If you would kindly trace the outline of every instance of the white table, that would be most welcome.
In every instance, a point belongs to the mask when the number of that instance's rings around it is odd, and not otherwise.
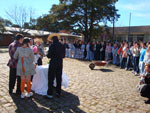
[[[48,65],[44,65],[40,66],[37,66],[36,69],[36,74],[33,76],[32,85],[31,89],[36,93],[40,95],[47,95],[48,85]],[[62,87],[63,85],[65,89],[66,87],[67,89],[69,82],[68,78],[65,73],[63,73],[62,76]],[[56,78],[54,81],[54,86],[56,86]]]

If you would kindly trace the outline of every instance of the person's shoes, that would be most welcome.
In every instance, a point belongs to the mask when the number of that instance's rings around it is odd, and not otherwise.
[[[145,101],[145,104],[150,104],[150,99],[149,99]]]
[[[21,99],[24,99],[25,97],[25,93],[22,93],[21,95]]]
[[[138,74],[139,73],[135,72],[135,76],[138,76]]]
[[[52,99],[54,97],[51,95],[46,95],[47,98]]]
[[[33,96],[33,92],[29,92],[31,93],[28,93],[26,97],[28,97],[28,98]]]
[[[126,72],[128,69],[129,68],[125,68]]]
[[[57,93],[56,92],[56,97],[60,98],[61,96],[61,94]]]
[[[16,91],[17,96],[18,95],[21,95],[21,91]]]
[[[133,69],[132,73],[135,74],[135,71]]]
[[[9,94],[12,94],[14,92],[11,90],[9,90]]]

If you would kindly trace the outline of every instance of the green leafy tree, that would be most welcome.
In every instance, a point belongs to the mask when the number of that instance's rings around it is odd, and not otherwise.
[[[47,15],[45,15],[40,17],[37,19],[37,23],[35,27],[38,29],[43,30],[54,32],[59,32],[61,30],[65,30],[63,29],[68,30],[72,29],[70,25],[67,21],[63,21],[59,20],[58,22],[58,19],[55,15],[51,14]]]
[[[118,11],[115,7],[115,2],[116,4],[117,0],[60,0],[60,4],[58,5],[53,5],[52,9],[50,11],[50,15],[53,15],[53,19],[56,19],[59,24],[61,24],[66,27],[64,28],[69,28],[73,30],[74,31],[79,31],[83,33],[85,37],[85,41],[91,41],[92,38],[95,37],[95,33],[99,27],[101,23],[107,24],[108,21],[113,22],[113,21],[118,19],[119,18],[119,14],[118,16],[117,12]]]
[[[12,24],[9,20],[5,19],[4,19],[0,17],[0,30],[2,34],[5,30],[5,26],[11,26]]]

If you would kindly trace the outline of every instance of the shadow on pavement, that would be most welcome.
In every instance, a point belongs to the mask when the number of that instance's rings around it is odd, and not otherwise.
[[[93,69],[93,70],[105,72],[115,72],[113,70],[109,69]]]
[[[14,103],[15,103],[17,108],[16,108],[15,112],[18,113],[26,113],[24,112],[31,113],[39,113],[41,110],[42,112],[45,111],[43,112],[47,111],[47,113],[48,113],[48,110],[42,107],[37,106],[37,103],[32,99],[34,98],[26,99],[28,98],[22,99],[21,100],[20,95],[16,95],[15,94],[11,95],[12,98]]]
[[[49,107],[49,112],[53,112],[52,113],[54,112],[63,113],[61,112],[66,113],[75,113],[73,112],[78,113],[87,113],[85,112],[78,107],[80,104],[80,102],[78,96],[75,95],[68,92],[66,92],[62,90],[62,96],[59,98],[54,95],[53,99],[49,99],[43,96],[43,100],[46,102],[48,103],[46,103],[42,102],[39,98],[38,100],[38,96],[34,96],[33,98],[40,104],[43,106],[47,107],[48,109]]]
[[[11,96],[13,100],[17,107],[16,111],[14,112],[19,113],[27,112],[34,113],[56,113],[54,112],[59,113],[75,113],[73,112],[78,113],[87,113],[83,111],[78,107],[80,104],[80,102],[78,96],[72,94],[64,91],[62,91],[62,96],[59,98],[55,96],[54,97],[53,99],[48,99],[43,96],[42,96],[35,94],[34,95],[31,99],[26,99],[28,98],[22,99],[20,99],[20,96],[14,95]]]

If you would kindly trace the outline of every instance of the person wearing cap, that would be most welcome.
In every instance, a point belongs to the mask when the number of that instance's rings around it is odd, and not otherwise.
[[[59,96],[61,95],[61,90],[62,74],[63,63],[63,59],[65,56],[65,49],[64,45],[60,43],[57,36],[53,36],[52,39],[53,43],[49,46],[49,48],[48,52],[47,57],[51,59],[50,61],[48,73],[48,86],[47,97],[49,98],[53,98],[53,88],[54,78],[56,77],[57,86],[56,87],[56,95]]]
[[[34,75],[35,74],[34,63],[33,65],[34,58],[34,54],[32,50],[29,45],[30,41],[28,38],[25,38],[23,41],[22,46],[18,48],[17,49],[14,55],[14,59],[18,59],[17,68],[17,76],[20,76],[21,78],[21,98],[25,98],[25,96],[29,97],[33,96],[33,93],[31,91],[31,75]],[[25,91],[25,81],[27,84],[27,93],[29,94],[25,95],[24,89]]]
[[[17,59],[14,59],[13,56],[18,47],[20,47],[22,42],[23,42],[23,38],[24,38],[22,34],[16,34],[14,42],[11,43],[8,48],[9,48],[9,54],[10,58],[8,62],[7,67],[8,65],[10,69],[9,72],[9,93],[12,94],[13,92],[13,91],[16,81],[17,78],[17,88],[16,93],[19,94],[21,93],[20,88],[20,84],[21,80],[19,76],[16,76],[16,69],[17,63]]]

